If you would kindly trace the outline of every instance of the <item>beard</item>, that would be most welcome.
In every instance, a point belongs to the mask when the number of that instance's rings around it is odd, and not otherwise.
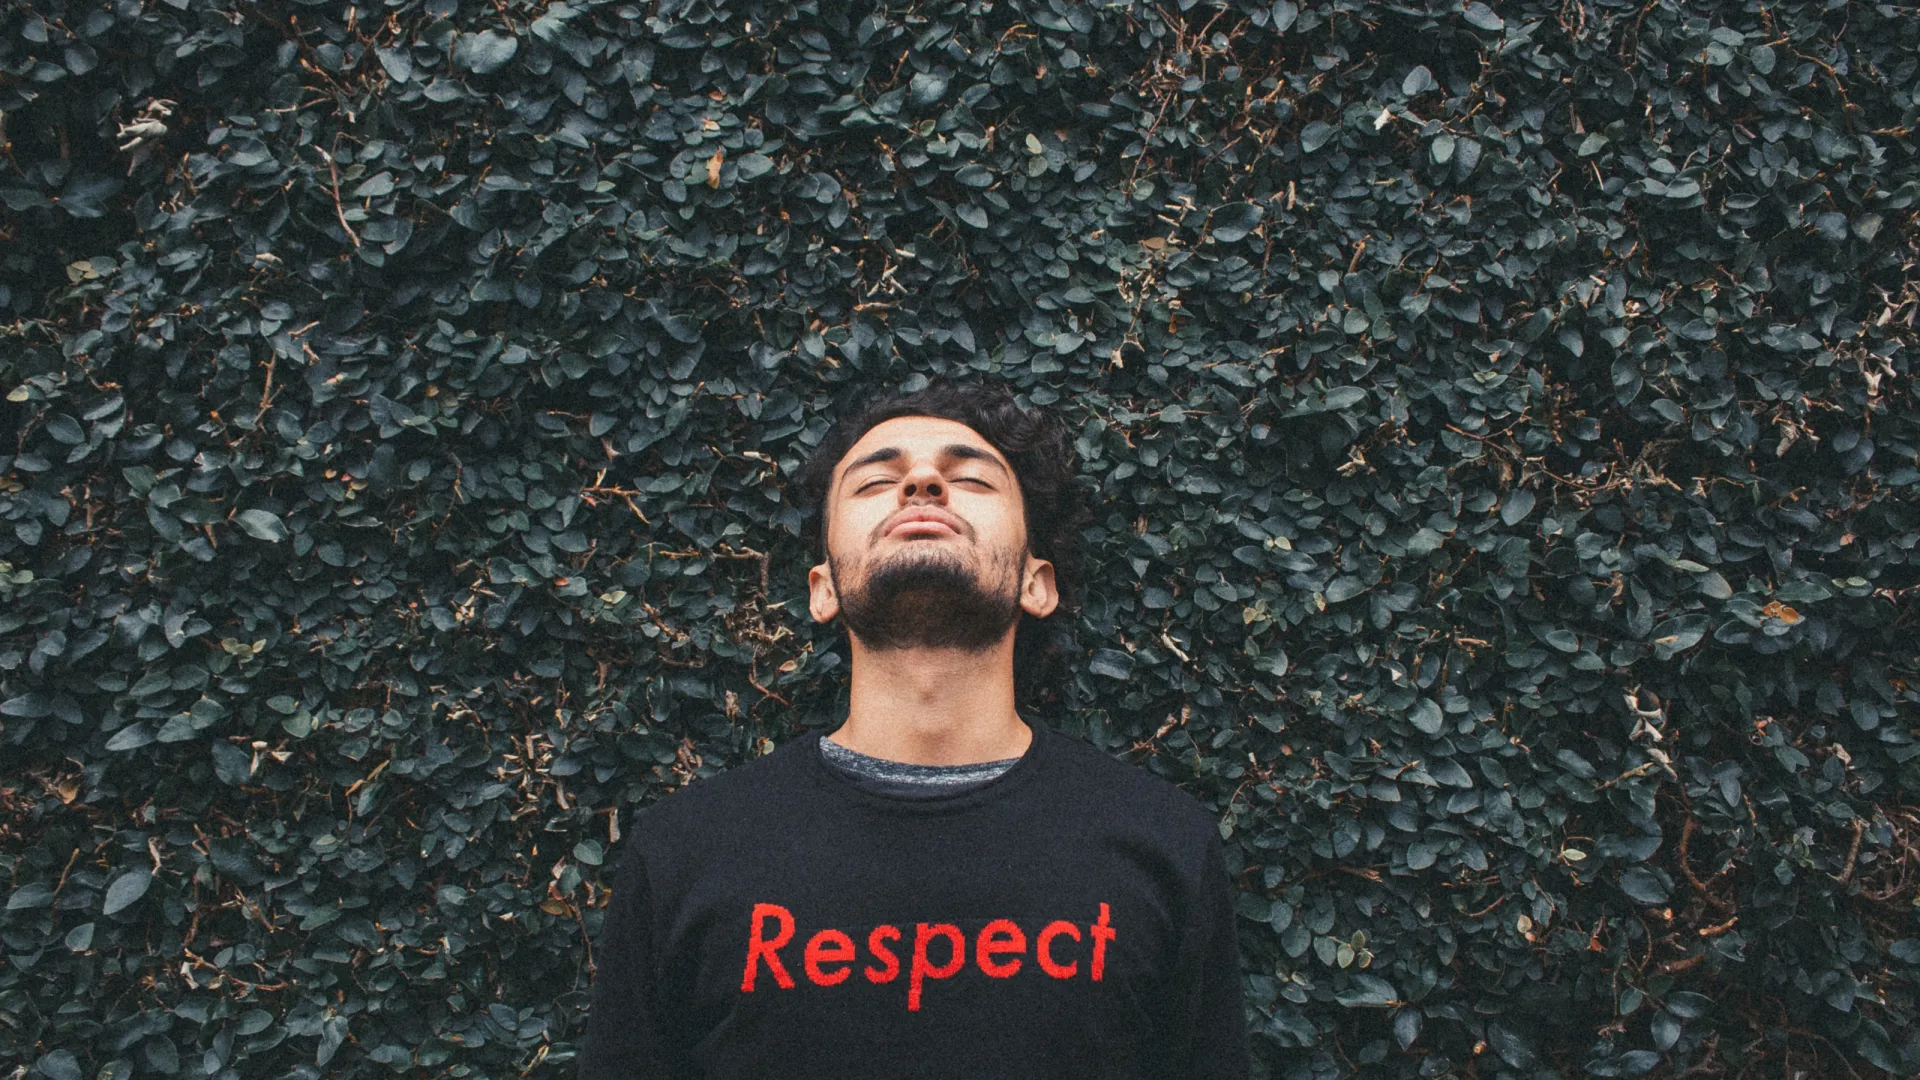
[[[1020,553],[1008,552],[987,569],[998,572],[990,583],[950,552],[939,550],[918,551],[910,547],[843,588],[837,563],[829,557],[828,569],[840,598],[840,615],[850,632],[869,648],[884,651],[913,648],[947,648],[979,653],[1001,643],[1020,617],[1018,567],[1024,560]]]

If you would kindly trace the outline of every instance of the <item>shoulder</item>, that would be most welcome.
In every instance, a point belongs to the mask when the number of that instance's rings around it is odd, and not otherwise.
[[[1214,867],[1222,865],[1222,846],[1216,814],[1189,792],[1144,767],[1133,765],[1073,736],[1050,731],[1052,757],[1056,765],[1056,814],[1084,842],[1104,850],[1121,852],[1190,889],[1202,891],[1218,880]]]
[[[1106,817],[1159,826],[1183,834],[1203,834],[1216,836],[1213,814],[1192,794],[1147,769],[1119,759],[1074,736],[1046,729],[1041,737],[1048,738],[1050,755],[1061,775],[1058,780]]]
[[[814,735],[809,734],[794,738],[765,755],[691,782],[639,809],[635,822],[635,839],[651,846],[710,841],[725,833],[757,827],[804,791],[803,753],[816,752]]]

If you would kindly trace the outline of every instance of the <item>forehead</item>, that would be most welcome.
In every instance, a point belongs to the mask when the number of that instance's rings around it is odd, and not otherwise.
[[[974,429],[958,421],[926,416],[905,416],[886,420],[868,430],[846,453],[836,467],[842,474],[849,464],[882,449],[898,449],[906,459],[914,461],[937,456],[944,448],[956,444],[970,446],[985,452],[1011,473],[1011,468],[1004,456]]]

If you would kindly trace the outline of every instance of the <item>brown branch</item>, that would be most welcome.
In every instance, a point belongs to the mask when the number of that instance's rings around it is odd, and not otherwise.
[[[1130,173],[1126,186],[1127,195],[1131,196],[1138,173],[1151,151],[1151,141],[1161,123],[1174,95],[1168,93],[1162,100],[1159,111],[1149,128],[1142,138],[1143,145],[1141,153]]]
[[[339,140],[336,135],[332,149],[326,154],[330,177],[332,198],[338,221],[355,248],[361,247],[362,243],[356,232],[352,229],[345,216],[341,198],[339,176],[335,154]]]
[[[79,848],[75,847],[71,853],[55,885],[49,905],[49,909],[54,913],[54,925],[58,926],[59,914],[59,899],[71,869],[79,853]]]
[[[1656,969],[1660,974],[1676,974],[1688,971],[1703,961],[1706,955],[1704,951],[1693,954],[1678,960],[1662,963]]]
[[[1708,882],[1703,882],[1694,872],[1690,865],[1689,852],[1690,841],[1695,830],[1695,821],[1690,815],[1685,818],[1676,854],[1684,876],[1690,885],[1707,903],[1723,912],[1732,912],[1735,906],[1732,902],[1722,900],[1712,894]],[[1729,871],[1725,868],[1713,875],[1710,881],[1717,881]],[[1704,929],[1701,936],[1709,936]],[[1731,920],[1725,925],[1731,927]]]
[[[1508,899],[1508,894],[1503,894],[1491,904],[1477,912],[1467,913],[1464,917],[1468,919],[1473,919],[1481,917],[1493,911]]]
[[[791,707],[791,702],[779,694],[765,687],[757,678],[757,662],[750,662],[750,670],[748,674],[749,683],[766,698],[770,698],[784,705]]]
[[[1855,817],[1851,823],[1852,836],[1842,872],[1833,879],[1843,886],[1849,882],[1854,872],[1865,826],[1862,819]]]
[[[197,955],[192,950],[183,947],[182,951],[194,968],[212,971],[219,977],[239,986],[244,994],[260,991],[273,991],[286,989],[288,985],[285,981],[268,984],[254,983],[240,978],[230,973]]]
[[[1700,937],[1709,937],[1718,936],[1731,930],[1738,922],[1739,918],[1737,914],[1721,923],[1699,929],[1697,932]]]
[[[252,423],[253,428],[257,430],[264,415],[270,406],[273,395],[273,383],[275,371],[275,356],[269,355],[267,359],[267,364],[265,376],[265,384],[256,414]]]
[[[639,490],[599,485],[595,485],[581,488],[580,496],[589,506],[597,506],[594,495],[613,496],[622,499],[637,518],[650,527],[652,523],[635,503],[633,497],[642,494]]]

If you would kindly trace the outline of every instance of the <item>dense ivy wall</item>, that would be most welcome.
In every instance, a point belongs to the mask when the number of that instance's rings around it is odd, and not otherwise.
[[[1252,1024],[1263,1072],[1282,1077],[1867,1076],[1918,1069],[1920,766],[1914,741],[1920,473],[1913,374],[1920,27],[1908,7],[1849,2],[1126,2],[898,0],[894,3],[36,0],[0,11],[0,519],[0,1058],[40,1076],[566,1076],[577,1045],[609,861],[637,807],[835,716],[845,645],[804,618],[800,513],[782,493],[847,392],[960,371],[998,375],[1070,418],[1099,505],[1080,671],[1051,722],[1175,780],[1217,809],[1239,875]]]

